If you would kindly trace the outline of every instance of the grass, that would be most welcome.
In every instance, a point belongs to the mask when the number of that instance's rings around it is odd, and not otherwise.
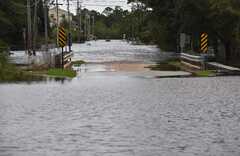
[[[206,77],[215,76],[216,75],[215,71],[209,70],[205,70],[201,71],[198,71],[194,73],[195,76],[200,77]]]
[[[181,64],[179,60],[170,60],[163,62],[157,64],[157,65],[152,66],[148,67],[152,70],[159,71],[177,71],[181,70]]]
[[[9,64],[4,64],[0,62],[0,82],[9,82],[26,81],[38,81],[43,79],[43,77],[39,76],[33,74],[19,69],[14,66],[15,65]]]
[[[30,73],[27,73],[17,68],[15,65],[8,63],[7,55],[2,52],[0,52],[0,82],[9,82],[24,81],[35,80],[39,80],[39,77],[31,75]]]
[[[72,70],[64,69],[64,70],[57,68],[53,68],[55,69],[49,69],[47,73],[47,75],[51,76],[60,77],[67,77],[72,78],[76,77],[76,72]]]
[[[156,65],[148,67],[152,70],[159,71],[177,71],[184,70],[184,69],[180,61],[178,60],[167,60],[167,61],[159,63]],[[216,76],[216,72],[213,70],[204,70],[202,71],[191,71],[192,75],[192,76],[199,77],[209,77]]]
[[[82,64],[86,64],[86,62],[82,60],[77,60],[79,61],[73,61],[72,64],[76,66],[81,66]]]

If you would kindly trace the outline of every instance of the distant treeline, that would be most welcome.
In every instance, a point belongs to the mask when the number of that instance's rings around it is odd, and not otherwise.
[[[231,62],[232,58],[236,58],[234,54],[239,54],[240,28],[240,0],[154,0],[127,0],[132,6],[132,11],[124,10],[120,7],[112,8],[108,7],[101,13],[84,9],[82,11],[82,22],[81,29],[84,30],[85,13],[95,17],[94,33],[97,38],[106,38],[121,39],[124,33],[128,39],[133,39],[140,40],[146,43],[155,43],[162,49],[168,51],[179,51],[179,39],[180,33],[185,33],[191,36],[192,43],[191,47],[193,51],[199,51],[199,35],[203,32],[208,33],[210,38],[210,45],[215,49],[215,53],[224,53],[226,62]],[[26,28],[26,2],[22,0],[0,0],[0,45],[6,43],[10,45],[23,45],[23,29]],[[38,33],[40,42],[44,32],[43,19],[43,0],[40,0],[38,7]],[[73,26],[73,39],[77,40],[77,23],[75,29]],[[52,31],[57,29],[49,29],[50,39],[55,40]],[[73,22],[78,23],[78,17],[74,15]],[[82,32],[82,37],[85,32]],[[219,48],[221,44],[222,49]]]
[[[95,20],[94,29],[94,35],[99,39],[107,39],[105,38],[114,39],[121,39],[123,38],[123,34],[126,34],[126,39],[133,39],[133,38],[137,39],[137,38],[145,41],[146,42],[150,42],[151,39],[150,34],[150,30],[148,30],[148,25],[151,24],[147,22],[148,16],[150,16],[149,11],[146,11],[148,10],[142,8],[138,10],[137,11],[136,7],[134,11],[124,10],[120,7],[117,6],[114,8],[107,7],[102,13],[93,10],[91,11],[86,9],[82,10],[82,24],[81,28],[84,32],[85,24],[85,20],[86,14],[90,15],[92,17],[93,15]],[[74,15],[74,22],[77,23],[78,21],[78,17]],[[93,29],[92,27],[91,30]]]

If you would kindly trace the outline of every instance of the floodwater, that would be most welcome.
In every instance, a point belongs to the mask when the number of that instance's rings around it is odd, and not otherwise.
[[[173,54],[169,53],[159,53],[159,49],[155,46],[137,45],[132,45],[120,40],[112,40],[111,42],[107,42],[104,40],[100,40],[98,41],[91,41],[85,44],[81,44],[79,47],[79,44],[73,44],[74,57],[73,60],[83,60],[89,63],[99,63],[116,62],[120,62],[137,63],[135,62],[151,63],[164,59],[171,56]]]
[[[73,44],[73,50],[74,54],[73,61],[79,60],[83,60],[87,62],[87,65],[80,67],[80,71],[83,72],[87,71],[88,72],[104,72],[108,71],[112,72],[117,71],[132,71],[130,72],[139,71],[150,71],[146,67],[153,64],[157,62],[163,61],[170,58],[174,58],[175,54],[168,52],[161,52],[156,46],[152,45],[133,45],[129,44],[125,41],[117,40],[112,40],[111,42],[107,42],[104,40],[97,41],[91,41],[81,45],[77,44]]]
[[[138,71],[133,72],[117,71],[92,71],[90,72],[79,72],[78,77],[72,80],[8,84],[0,84],[0,156],[123,156],[240,156],[240,77],[199,78],[187,78],[157,79],[153,77],[149,77]],[[142,60],[138,50],[126,53],[127,57],[122,53],[114,60],[126,61],[122,58],[134,58]],[[94,57],[90,57],[86,54],[78,52],[75,57],[81,58],[88,57],[91,61]],[[155,47],[142,46],[144,51],[149,48],[151,53],[155,52]],[[127,49],[128,44],[124,44],[123,49]],[[107,52],[106,43],[102,43]],[[120,51],[119,47],[112,52]],[[114,59],[107,54],[112,62]],[[136,49],[141,49],[141,46],[136,46]],[[91,53],[97,53],[96,49]],[[99,47],[101,43],[97,43]]]

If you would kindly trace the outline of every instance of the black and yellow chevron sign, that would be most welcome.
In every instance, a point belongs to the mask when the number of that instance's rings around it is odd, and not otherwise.
[[[201,36],[201,50],[203,53],[207,53],[208,51],[208,34],[206,33],[202,33]]]
[[[67,37],[66,36],[66,32],[64,28],[63,27],[59,27],[58,36],[58,41],[59,47],[63,47],[66,46]]]

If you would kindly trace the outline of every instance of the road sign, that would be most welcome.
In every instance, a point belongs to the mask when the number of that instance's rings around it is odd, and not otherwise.
[[[58,36],[58,41],[59,47],[62,47],[62,49],[65,45],[66,47],[66,39],[67,41],[66,33],[65,29],[63,27],[59,27]]]
[[[202,33],[201,36],[201,40],[200,38],[201,43],[200,47],[202,52],[205,53],[209,52],[208,51],[208,34],[206,33]]]

